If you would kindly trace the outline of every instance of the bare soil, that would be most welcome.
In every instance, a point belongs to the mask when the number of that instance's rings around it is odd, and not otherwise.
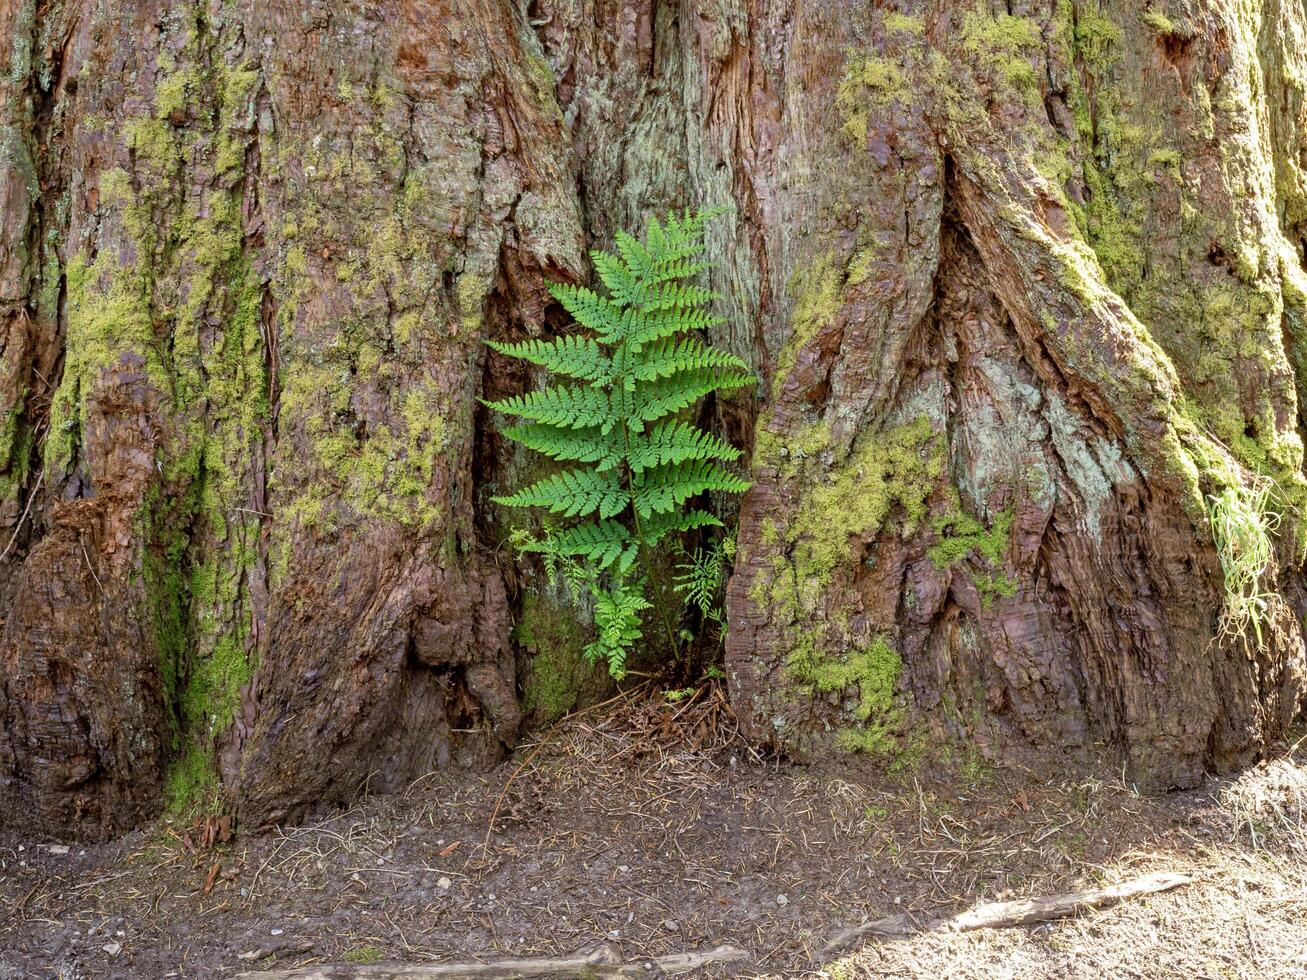
[[[397,795],[368,798],[297,828],[205,846],[203,825],[165,820],[110,844],[82,848],[0,836],[0,977],[214,977],[260,968],[330,961],[441,961],[566,954],[609,941],[633,958],[732,943],[751,951],[752,964],[718,969],[721,976],[1300,977],[1307,973],[1307,836],[1303,832],[1307,760],[1293,753],[1235,779],[1211,780],[1200,790],[1163,797],[1141,797],[1111,771],[1058,766],[994,769],[975,758],[916,763],[893,773],[869,762],[800,767],[757,756],[738,737],[724,699],[711,690],[675,706],[638,693],[570,719],[521,748],[515,758],[490,773],[433,773]],[[828,937],[843,926],[905,911],[927,919],[990,900],[1087,888],[1159,869],[1196,874],[1194,885],[1080,918],[1033,928],[922,936],[850,950],[827,950]]]

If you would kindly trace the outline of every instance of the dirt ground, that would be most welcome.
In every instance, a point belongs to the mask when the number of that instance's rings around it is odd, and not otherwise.
[[[906,766],[894,774],[869,763],[807,768],[759,757],[738,739],[721,696],[707,691],[691,703],[671,705],[636,694],[538,735],[493,773],[434,773],[398,796],[370,798],[294,829],[205,846],[203,828],[165,821],[110,845],[69,847],[0,837],[0,980],[22,977],[205,977],[318,962],[437,961],[566,954],[609,941],[632,959],[731,943],[750,951],[751,964],[716,968],[716,976],[1274,978],[1307,976],[1307,751],[1292,751],[1237,778],[1213,779],[1200,790],[1158,798],[1140,797],[1110,771],[991,768],[976,758]],[[1185,871],[1197,879],[1185,888],[1044,926],[921,936],[836,951],[825,948],[833,932],[866,919],[906,912],[927,919],[991,900],[1087,888],[1157,870]]]

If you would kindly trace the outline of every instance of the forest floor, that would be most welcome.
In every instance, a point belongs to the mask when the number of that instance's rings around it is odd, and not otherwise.
[[[397,796],[368,798],[296,828],[205,846],[200,826],[164,821],[109,845],[64,846],[0,837],[0,980],[21,977],[205,977],[313,963],[421,962],[563,955],[607,942],[632,959],[730,944],[748,951],[750,962],[715,967],[717,976],[1274,978],[1307,975],[1307,753],[1291,751],[1236,778],[1212,779],[1199,790],[1159,797],[1141,797],[1109,771],[994,769],[973,758],[888,773],[874,765],[798,766],[758,757],[740,740],[720,694],[708,693],[685,705],[632,695],[537,735],[495,772],[431,774]],[[1161,869],[1193,876],[1186,887],[1040,926],[941,934],[829,951],[831,934],[864,920],[905,912],[926,920],[991,900],[1090,888]]]

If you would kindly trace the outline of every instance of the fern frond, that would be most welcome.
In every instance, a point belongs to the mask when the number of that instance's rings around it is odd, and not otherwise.
[[[755,380],[751,375],[706,370],[685,372],[675,377],[637,384],[634,398],[635,406],[634,417],[644,422],[651,422],[680,411],[706,395],[719,390],[728,390],[747,386]]]
[[[621,255],[632,273],[642,279],[648,279],[654,274],[657,261],[646,246],[633,236],[623,230],[615,233],[615,241]]]
[[[687,371],[729,368],[741,372],[748,372],[748,365],[730,352],[708,346],[693,338],[683,338],[678,341],[668,340],[661,341],[642,350],[640,358],[632,373],[636,381],[652,381]]]
[[[615,305],[622,307],[638,304],[642,301],[645,291],[643,277],[637,277],[621,258],[601,250],[593,250],[590,254],[596,271],[608,290]]]
[[[650,284],[657,284],[694,278],[711,268],[711,263],[705,262],[690,262],[691,254],[670,259],[665,259],[659,262],[656,269],[647,277]]]
[[[594,619],[598,634],[596,640],[584,648],[584,653],[591,662],[606,661],[613,677],[620,679],[625,675],[625,663],[628,652],[642,637],[640,612],[653,607],[644,596],[644,581],[636,583],[617,583],[611,590],[599,590],[594,593]]]
[[[547,341],[533,339],[514,344],[487,341],[488,346],[504,355],[542,366],[554,373],[590,382],[604,380],[610,376],[612,368],[611,360],[601,349],[597,342],[589,337],[570,335]]]
[[[743,493],[751,485],[712,462],[705,460],[693,460],[682,463],[667,465],[644,470],[633,481],[633,502],[641,517],[674,510],[691,498],[705,491],[714,490],[733,493]]]
[[[655,342],[683,333],[697,333],[727,322],[725,318],[719,317],[703,310],[677,310],[648,313],[642,311],[628,310],[626,333],[630,347],[639,350]]]
[[[669,533],[687,532],[708,526],[723,527],[722,521],[708,512],[696,508],[683,513],[669,512],[652,514],[642,525],[647,545],[652,546],[657,544]]]
[[[710,548],[695,548],[693,552],[686,554],[686,561],[680,562],[673,573],[674,591],[683,596],[686,604],[695,607],[704,621],[720,621],[721,617],[716,608],[716,599],[724,583],[727,555],[726,540]]]
[[[615,430],[605,434],[598,428],[569,429],[547,424],[527,424],[504,429],[504,436],[533,450],[556,460],[595,463],[600,471],[611,469],[621,460],[624,449]]]
[[[601,570],[609,568],[614,562],[624,562],[620,570],[625,571],[634,560],[638,544],[633,541],[630,531],[620,522],[611,520],[590,521],[551,535],[547,541],[530,542],[520,547],[523,551],[540,553],[551,551],[558,555],[584,559],[595,563]]]
[[[602,340],[611,343],[621,339],[624,334],[623,319],[623,309],[608,299],[600,296],[590,289],[570,284],[550,284],[549,292],[579,324],[599,334]]]
[[[732,461],[740,457],[741,451],[723,440],[690,424],[679,421],[666,421],[656,424],[648,433],[633,435],[627,462],[634,473],[659,465],[680,463],[688,460],[713,459]]]
[[[667,310],[706,306],[715,300],[723,298],[720,295],[702,287],[682,285],[674,282],[660,284],[649,291],[647,296],[640,305],[642,312],[657,312]]]
[[[707,510],[684,508],[694,496],[710,491],[742,493],[749,485],[720,466],[742,455],[724,440],[674,416],[711,392],[742,387],[756,381],[740,357],[707,345],[702,334],[725,321],[711,313],[707,305],[718,296],[694,283],[710,266],[704,259],[704,222],[715,212],[686,213],[661,220],[651,216],[642,240],[621,231],[615,235],[616,252],[594,251],[591,257],[606,294],[570,284],[551,285],[550,292],[585,331],[555,340],[491,345],[497,350],[570,379],[541,391],[486,404],[524,420],[504,430],[507,437],[555,459],[578,465],[495,501],[508,506],[537,507],[581,521],[568,529],[549,529],[539,540],[523,532],[512,538],[518,549],[540,554],[549,575],[561,573],[575,601],[589,596],[597,637],[584,650],[589,659],[606,662],[612,674],[622,676],[629,651],[642,640],[642,613],[649,608],[645,580],[625,579],[637,559],[670,535],[723,524]],[[727,568],[724,544],[710,553],[699,550],[674,583],[700,610],[704,621],[722,622],[709,608]],[[682,642],[669,626],[673,648]]]
[[[509,496],[491,498],[498,504],[513,507],[540,507],[568,517],[587,516],[597,511],[602,520],[620,513],[630,502],[630,492],[624,488],[617,474],[612,471],[603,472],[587,468],[576,468],[550,476]]]
[[[491,409],[540,423],[576,429],[594,427],[605,433],[609,432],[619,419],[613,413],[609,393],[594,387],[556,387],[528,393],[493,402],[483,402]]]

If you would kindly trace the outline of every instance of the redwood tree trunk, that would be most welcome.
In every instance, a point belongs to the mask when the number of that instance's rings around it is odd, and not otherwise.
[[[732,695],[750,734],[799,756],[853,749],[891,755],[950,738],[992,754],[1117,751],[1142,785],[1172,787],[1253,758],[1297,716],[1304,702],[1302,370],[1307,370],[1307,16],[1296,2],[847,3],[842,0],[236,0],[0,0],[0,336],[0,603],[0,821],[40,833],[109,836],[172,805],[224,806],[249,827],[292,818],[307,804],[395,786],[436,766],[493,762],[530,716],[566,709],[588,683],[576,660],[583,630],[558,630],[557,592],[501,548],[510,518],[488,501],[525,466],[477,402],[534,383],[480,342],[560,328],[546,283],[587,277],[586,247],[667,208],[731,204],[709,233],[727,323],[715,338],[757,366],[759,390],[710,406],[719,428],[750,450],[754,488],[741,507],[726,656]],[[1280,515],[1262,644],[1219,633],[1225,587],[1205,506],[1209,495],[1269,478]]]

